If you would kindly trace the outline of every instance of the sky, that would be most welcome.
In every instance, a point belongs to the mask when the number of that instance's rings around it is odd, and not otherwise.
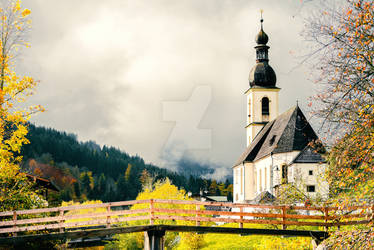
[[[264,11],[264,30],[269,36],[269,52],[270,64],[277,74],[277,86],[281,88],[279,108],[280,114],[295,105],[297,100],[307,116],[308,98],[316,88],[310,80],[310,68],[299,64],[307,46],[305,39],[300,34],[303,28],[305,15],[315,8],[313,1],[288,0],[182,0],[178,1],[172,0],[109,0],[105,1],[87,0],[76,1],[72,0],[26,0],[23,5],[31,10],[32,28],[28,37],[32,47],[22,51],[17,63],[17,70],[23,74],[31,76],[40,82],[30,103],[43,105],[47,111],[32,118],[32,123],[79,135],[78,139],[83,141],[92,140],[101,145],[114,146],[133,155],[138,154],[147,162],[175,170],[180,159],[185,158],[217,168],[213,177],[219,178],[231,172],[232,165],[245,149],[245,132],[246,108],[244,92],[249,88],[248,75],[255,62],[254,39],[260,28],[260,9]]]

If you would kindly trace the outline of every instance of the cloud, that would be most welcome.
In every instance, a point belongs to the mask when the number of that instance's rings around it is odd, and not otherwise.
[[[180,158],[186,153],[193,158],[221,169],[217,173],[231,172],[231,165],[245,148],[245,99],[243,94],[248,88],[248,72],[255,62],[254,38],[259,29],[259,10],[264,8],[264,28],[270,38],[270,63],[277,73],[278,84],[282,89],[280,93],[280,111],[285,111],[298,100],[304,105],[312,87],[307,81],[304,67],[290,72],[296,63],[289,51],[303,49],[302,39],[298,34],[302,27],[302,19],[294,13],[300,13],[300,3],[295,1],[250,1],[200,0],[178,1],[166,0],[148,1],[144,0],[132,1],[52,1],[30,0],[24,4],[32,10],[33,28],[31,35],[32,48],[24,51],[20,66],[22,72],[29,74],[42,81],[32,102],[44,105],[49,111],[32,119],[38,125],[49,126],[77,134],[81,140],[94,140],[100,144],[112,145],[130,153],[140,155],[148,162],[171,167],[175,162],[168,163],[165,156],[172,148],[165,147],[177,125],[163,118],[163,102],[185,102],[198,86],[208,86],[211,90],[209,103],[198,124],[198,128],[210,130],[210,147],[197,149],[183,146],[183,142],[177,146]],[[193,111],[183,113],[187,119],[183,125],[186,130],[195,129],[196,125],[187,122],[196,115]],[[308,11],[307,6],[301,10]]]

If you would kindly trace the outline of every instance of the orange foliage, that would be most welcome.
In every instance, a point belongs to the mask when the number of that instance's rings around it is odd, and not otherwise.
[[[313,99],[319,104],[315,106],[316,113],[331,125],[331,136],[337,136],[328,158],[330,166],[328,178],[331,184],[331,190],[340,198],[345,197],[347,202],[358,201],[366,201],[373,198],[374,188],[374,67],[373,63],[374,57],[374,2],[369,0],[346,0],[340,9],[334,8],[329,10],[327,16],[321,13],[318,17],[312,20],[307,28],[309,36],[314,38],[317,45],[318,65],[315,69],[317,73],[317,82],[323,86],[322,92]]]
[[[51,180],[57,186],[62,189],[63,189],[77,182],[77,179],[75,178],[71,175],[67,174],[62,170],[54,166],[46,164],[39,163],[34,159],[30,159],[26,164],[26,168],[33,172],[34,174],[47,179]],[[38,173],[40,174],[35,174]]]

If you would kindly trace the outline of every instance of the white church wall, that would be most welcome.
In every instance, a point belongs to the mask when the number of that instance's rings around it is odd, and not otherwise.
[[[256,183],[251,185],[255,185],[255,196],[264,191],[268,191],[269,193],[274,194],[274,186],[281,184],[281,177],[282,165],[286,164],[287,165],[293,160],[300,151],[293,151],[291,152],[281,153],[267,156],[259,160],[254,163],[255,171],[257,174],[255,175]]]
[[[292,160],[297,156],[300,151],[292,151],[294,152],[280,153],[265,157],[253,163],[248,162],[234,167],[233,169],[234,175],[234,202],[239,203],[243,203],[249,200],[253,200],[257,195],[264,191],[274,194],[274,186],[281,184],[282,172],[282,165],[288,166],[287,172],[288,174],[288,182],[294,182],[298,187],[302,187],[303,191],[307,192],[307,185],[308,186],[314,186],[314,192],[308,192],[311,197],[316,197],[318,193],[323,197],[327,196],[329,191],[328,184],[323,178],[323,174],[326,168],[325,164],[310,164],[302,163],[289,165]]]
[[[246,92],[247,98],[247,128],[246,126],[247,134],[247,146],[252,142],[254,138],[262,128],[265,125],[261,124],[252,124],[258,122],[267,122],[275,119],[278,115],[278,93],[280,89],[251,88]],[[263,121],[262,110],[262,98],[267,97],[269,100],[269,115],[267,119]]]
[[[312,163],[294,163],[289,168],[289,174],[290,182],[295,183],[298,188],[305,192],[313,198],[320,196],[323,198],[328,198],[329,188],[328,182],[325,179],[324,175],[326,170],[326,164]],[[310,187],[314,186],[314,192],[312,192],[308,186]]]
[[[236,166],[233,168],[234,174],[234,191],[233,198],[234,202],[244,202],[245,198],[245,177],[244,179],[245,173],[245,169],[243,164]]]
[[[249,145],[253,140],[256,136],[261,130],[264,126],[263,124],[252,124],[251,126],[247,126],[246,128],[247,134],[247,146],[249,146]]]
[[[247,98],[247,102],[251,104],[250,108],[251,110],[251,115],[249,120],[249,123],[258,122],[263,122],[262,119],[262,104],[261,100],[265,97],[269,98],[269,119],[268,121],[274,120],[278,115],[278,95],[279,89],[250,89]]]
[[[252,184],[255,182],[254,175],[254,168],[253,163],[246,162],[248,163],[244,163],[245,173],[245,181],[244,179],[245,185],[244,196],[244,200],[251,200],[254,198],[255,194],[255,185]]]
[[[264,191],[269,191],[270,193],[270,184],[269,186],[270,180],[270,170],[272,165],[271,158],[269,157],[265,157],[254,163],[254,164],[256,168],[257,175],[256,196],[260,193]]]

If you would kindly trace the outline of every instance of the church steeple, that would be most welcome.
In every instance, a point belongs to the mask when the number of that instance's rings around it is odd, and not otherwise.
[[[255,39],[257,46],[255,46],[256,52],[256,64],[251,70],[249,78],[249,82],[251,87],[257,86],[262,87],[275,87],[276,79],[276,75],[273,69],[268,63],[269,60],[268,55],[268,50],[270,47],[266,45],[269,39],[269,38],[263,29],[263,23],[262,12],[261,15],[261,30],[257,35]]]
[[[262,12],[261,15],[261,21],[260,19],[261,25],[261,29],[259,33],[257,35],[255,39],[255,40],[258,45],[255,47],[256,51],[256,62],[268,61],[268,51],[269,47],[267,46],[266,45],[269,39],[267,35],[263,30],[263,23]]]
[[[269,39],[268,35],[263,31],[263,23],[262,12],[261,15],[261,28],[255,39],[257,44],[254,48],[256,49],[256,64],[250,71],[249,79],[250,89],[246,92],[248,105],[247,112],[247,124],[246,128],[247,134],[247,146],[251,145],[250,144],[262,128],[266,123],[274,119],[278,116],[278,93],[280,89],[276,87],[276,76],[274,71],[269,64],[268,51],[269,47],[267,43]]]

